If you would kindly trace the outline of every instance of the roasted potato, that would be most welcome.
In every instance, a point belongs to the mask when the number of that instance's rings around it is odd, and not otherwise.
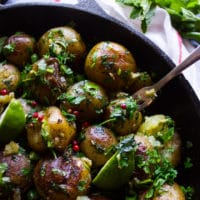
[[[16,89],[19,84],[20,80],[20,71],[13,65],[12,64],[0,63],[0,91],[5,90],[7,91],[7,93],[17,90]]]
[[[57,100],[57,99],[62,92],[66,91],[66,89],[68,85],[67,81],[63,75],[62,74],[59,67],[60,65],[57,59],[55,58],[47,58],[45,59],[41,59],[36,62],[32,65],[31,69],[25,76],[22,81],[23,81],[24,85],[24,90],[27,91],[27,94],[29,98],[33,98],[40,102],[41,104],[50,105],[54,105]]]
[[[31,36],[27,34],[19,32],[20,33],[15,33],[15,34],[10,36],[6,41],[3,48],[3,52],[7,60],[11,63],[18,66],[21,70],[25,64],[29,61],[30,61],[31,55],[33,54],[35,46],[35,39]]]
[[[105,117],[104,115],[105,120],[109,120],[111,121],[105,125],[108,127],[116,133],[116,134],[121,135],[126,135],[137,131],[138,128],[142,121],[142,114],[137,109],[137,105],[133,98],[131,97],[123,97],[125,98],[121,98],[110,101],[109,105],[106,108],[105,113]]]
[[[50,200],[74,200],[77,196],[85,194],[90,186],[91,180],[90,168],[91,162],[89,159],[83,157],[79,158],[74,156],[70,157],[60,157],[53,159],[44,159],[39,161],[35,168],[34,173],[34,181],[37,189],[40,195],[44,198]]]
[[[185,196],[179,185],[176,183],[172,184],[174,185],[169,185],[167,184],[163,185],[161,189],[160,190],[160,194],[156,195],[157,196],[152,199],[155,200],[185,200]]]
[[[84,138],[80,145],[82,153],[83,152],[91,161],[92,159],[92,164],[96,167],[101,166],[113,155],[106,151],[108,151],[113,146],[117,144],[117,140],[113,133],[108,129],[102,126],[96,126],[90,126],[83,131],[82,133]]]
[[[27,126],[27,136],[29,144],[30,147],[36,151],[40,152],[46,150],[46,148],[53,148],[59,151],[64,151],[65,149],[70,143],[74,137],[76,132],[76,129],[75,124],[69,123],[66,119],[62,114],[60,109],[54,106],[50,107],[49,107],[43,112],[45,113],[38,113],[37,118],[33,115],[34,121],[29,123]]]
[[[174,128],[174,121],[168,116],[167,116],[160,114],[155,114],[157,115],[147,116],[146,116],[144,121],[139,128],[138,131],[139,132],[149,136],[153,136],[163,144],[169,141],[173,136],[175,131]]]
[[[117,43],[109,41],[104,41],[97,44],[91,49],[86,58],[85,63],[85,72],[89,80],[96,82],[104,87],[108,90],[115,90],[113,91],[124,89],[129,81],[131,77],[131,73],[136,72],[137,68],[136,63],[131,53],[123,46]]]
[[[90,120],[94,120],[102,114],[105,108],[108,103],[108,99],[104,89],[97,84],[93,82],[86,80],[84,80],[76,83],[70,87],[67,91],[63,96],[63,100],[61,104],[61,107],[66,111],[67,111],[72,108],[72,111],[78,111],[77,113],[77,117],[78,119],[83,121]]]
[[[22,194],[31,186],[32,182],[32,166],[30,160],[26,154],[20,152],[20,148],[19,145],[13,142],[10,142],[10,143],[6,145],[4,150],[0,152],[0,157],[1,177],[0,198],[3,199],[11,199],[14,194],[17,189],[21,195]]]
[[[61,55],[67,59],[63,62],[72,63],[73,66],[79,66],[79,65],[84,57],[86,52],[86,47],[80,35],[77,31],[72,28],[67,26],[62,26],[64,27],[59,27],[53,28],[44,33],[39,40],[37,44],[37,48],[38,52],[41,57],[46,54],[48,54],[52,56],[56,56]]]

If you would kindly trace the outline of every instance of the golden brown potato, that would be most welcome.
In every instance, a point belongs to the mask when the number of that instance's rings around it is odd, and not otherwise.
[[[172,184],[174,185],[170,185],[166,184],[162,186],[161,191],[162,191],[161,194],[156,197],[155,197],[151,200],[185,200],[185,196],[179,185],[176,183]]]
[[[10,64],[5,64],[1,63],[0,66],[0,91],[4,89],[5,90],[8,92],[6,93],[10,92],[15,91],[20,81],[20,72],[14,65]]]
[[[59,64],[58,60],[55,58],[49,58],[45,59],[41,59],[36,62],[33,64],[31,69],[26,75],[26,76],[23,81],[24,81],[24,89],[30,97],[34,98],[42,104],[51,105],[55,104],[56,101],[60,94],[66,90],[68,84],[67,81],[60,71]]]
[[[113,155],[107,154],[106,154],[109,149],[114,145],[117,144],[117,140],[113,133],[108,129],[104,127],[100,126],[90,126],[83,131],[83,136],[84,138],[80,145],[81,149],[81,150],[88,158],[92,160],[92,164],[97,167],[100,166],[101,166]]]
[[[27,137],[29,147],[33,149],[34,151],[39,152],[43,152],[47,150],[47,147],[41,134],[42,132],[42,121],[39,121],[38,118],[33,118],[30,123],[29,123],[26,125]],[[44,113],[42,112],[35,112],[39,114],[37,115],[43,117],[44,115]],[[31,122],[34,121],[34,123]]]
[[[49,30],[42,35],[38,42],[37,46],[38,52],[41,57],[46,54],[50,54],[51,56],[55,56],[62,55],[66,57],[70,60],[66,60],[71,63],[72,62],[74,66],[78,66],[85,55],[86,49],[85,45],[80,35],[77,31],[72,28],[67,26],[62,26],[64,27],[56,27]]]
[[[100,116],[103,112],[105,108],[108,103],[108,99],[104,90],[104,89],[97,84],[93,82],[86,80],[85,80],[77,83],[76,83],[70,87],[69,88],[64,96],[63,103],[62,101],[61,107],[67,112],[70,108],[71,109],[77,113],[76,115],[79,120],[93,120]]]
[[[107,126],[113,130],[114,132],[115,133],[119,135],[125,135],[136,132],[138,128],[142,121],[142,116],[141,112],[137,111],[137,105],[133,98],[131,97],[123,97],[125,98],[121,98],[113,100],[110,103],[106,108],[105,115],[105,120],[109,120],[111,121],[105,125]]]
[[[3,199],[11,199],[7,197],[9,196],[12,197],[14,190],[19,190],[20,193],[24,193],[30,186],[32,181],[32,168],[30,160],[26,155],[19,152],[19,146],[18,148],[16,143],[16,145],[10,144],[8,144],[7,147],[6,151],[1,151],[0,154],[1,177],[0,198]],[[15,150],[9,148],[14,148],[15,145]],[[12,147],[8,147],[9,145]]]
[[[86,58],[85,63],[85,72],[88,78],[89,79],[100,84],[109,90],[119,90],[125,88],[131,77],[131,73],[136,71],[136,64],[134,59],[130,52],[123,46],[117,43],[109,41],[107,42],[104,41],[97,44],[91,49]]]
[[[9,62],[17,66],[22,69],[25,64],[29,61],[30,61],[30,58],[34,51],[35,45],[35,41],[33,37],[27,34],[23,33],[16,33],[8,38],[3,48],[3,51],[6,58]]]
[[[28,124],[27,127],[27,136],[29,144],[30,147],[36,151],[42,151],[46,150],[47,146],[49,148],[53,148],[59,151],[63,151],[72,140],[74,138],[76,131],[75,125],[67,121],[63,115],[62,114],[59,108],[52,106],[53,107],[49,107],[45,110],[44,114],[40,113],[39,112],[37,117],[33,114],[34,122]]]
[[[44,198],[50,200],[74,200],[77,196],[82,195],[86,193],[90,185],[91,181],[90,169],[91,161],[83,157],[79,158],[74,156],[70,157],[60,157],[53,159],[44,159],[39,161],[35,168],[34,173],[34,179],[35,185],[40,195]]]

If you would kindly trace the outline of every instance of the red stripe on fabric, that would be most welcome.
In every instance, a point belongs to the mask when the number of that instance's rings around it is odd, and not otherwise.
[[[60,2],[62,0],[53,0],[56,2]]]
[[[179,53],[178,62],[181,63],[182,61],[182,55],[183,57],[182,53],[183,55],[182,48],[183,43],[182,38],[178,32],[176,32],[177,34],[178,41],[179,49]]]

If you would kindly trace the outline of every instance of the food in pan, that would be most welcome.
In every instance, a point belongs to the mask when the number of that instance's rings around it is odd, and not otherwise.
[[[1,107],[0,126],[0,142],[1,146],[0,157],[0,199],[46,199],[50,200],[121,199],[133,198],[141,200],[146,199],[156,200],[161,199],[181,200],[186,198],[184,193],[176,181],[177,173],[176,167],[181,159],[181,140],[172,118],[164,114],[156,113],[147,117],[144,111],[138,111],[137,102],[132,98],[132,93],[145,85],[151,84],[152,80],[150,74],[140,71],[134,56],[125,46],[112,41],[100,41],[90,49],[76,30],[67,26],[54,27],[44,33],[41,37],[36,39],[28,33],[16,33],[10,36],[1,37],[0,56],[1,60],[0,69],[0,103]],[[13,105],[13,101],[15,105],[11,111],[6,110]],[[9,119],[13,119],[17,123],[9,123]]]

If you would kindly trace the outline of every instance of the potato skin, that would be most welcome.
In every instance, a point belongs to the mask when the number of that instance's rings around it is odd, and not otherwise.
[[[114,120],[106,124],[107,127],[111,129],[115,133],[122,136],[132,133],[135,133],[140,125],[142,121],[142,116],[141,112],[137,111],[137,107],[134,101],[131,97],[123,97],[125,98],[120,98],[110,101],[109,105],[106,107],[105,114],[104,116],[105,120],[114,119]]]
[[[179,185],[176,183],[172,184],[174,185],[169,185],[167,184],[163,185],[161,189],[162,189],[167,192],[164,192],[160,195],[156,197],[153,198],[153,200],[170,200],[168,199],[173,200],[185,200],[185,196]]]
[[[131,76],[131,72],[136,72],[137,68],[136,69],[136,64],[134,59],[130,52],[123,46],[117,43],[111,41],[105,42],[107,41],[102,41],[94,46],[90,51],[87,56],[85,62],[85,72],[88,78],[89,79],[101,85],[106,89],[111,90],[119,90],[125,88],[127,85]]]
[[[30,58],[34,51],[35,45],[35,39],[31,36],[27,34],[23,33],[17,33],[13,35],[12,35],[7,39],[3,49],[6,59],[11,63],[18,66],[21,70],[25,64],[30,60]],[[11,50],[8,51],[6,47],[11,46]]]
[[[47,147],[56,149],[56,150],[60,151],[64,151],[65,149],[70,143],[74,137],[76,133],[76,128],[75,124],[68,122],[62,114],[60,109],[58,107],[52,106],[46,109],[43,114],[41,114],[44,118],[42,122],[38,121],[36,123],[32,123],[28,124],[26,128],[27,130],[27,137],[29,144],[30,147],[36,151],[41,152],[46,151]]]
[[[78,195],[82,195],[86,193],[89,187],[91,182],[90,167],[87,161],[82,158],[78,158],[73,156],[68,158],[60,157],[53,159],[44,159],[39,161],[36,166],[34,172],[34,179],[35,185],[40,195],[46,199],[51,200],[75,200]]]
[[[50,55],[55,56],[64,53],[70,54],[74,56],[72,60],[73,66],[79,65],[85,55],[86,51],[86,47],[80,35],[77,31],[72,28],[67,26],[62,26],[64,27],[56,27],[49,30],[42,35],[37,44],[37,50],[39,54],[41,57],[46,54],[50,52]]]
[[[114,145],[117,144],[117,140],[113,133],[108,129],[104,127],[100,126],[90,126],[83,131],[84,138],[80,145],[81,149],[81,150],[88,158],[92,160],[92,164],[96,167],[101,166],[113,155],[105,155],[106,151]]]
[[[45,144],[43,138],[41,134],[42,124],[41,122],[37,122],[35,123],[30,123],[26,125],[27,136],[27,140],[30,148],[37,152],[45,152],[47,150],[47,146]]]
[[[53,146],[56,150],[63,151],[70,143],[74,137],[76,132],[76,128],[75,124],[68,122],[64,116],[62,114],[60,109],[54,106],[50,106],[52,107],[47,108],[45,112],[43,128],[47,131],[50,137],[50,139],[52,142]]]
[[[76,83],[70,87],[68,89],[66,93],[66,97],[62,103],[61,102],[61,106],[64,110],[68,111],[68,109],[72,109],[74,111],[78,111],[79,113],[77,117],[80,121],[90,120],[94,120],[98,117],[101,116],[105,108],[108,103],[108,99],[106,94],[103,88],[97,84],[93,82],[86,80],[84,80]]]
[[[12,187],[7,187],[5,188],[9,189],[4,191],[2,185],[0,188],[0,197],[6,195],[4,196],[11,195],[13,191],[14,192],[15,189],[19,189],[21,193],[24,193],[30,186],[32,182],[32,178],[31,173],[26,173],[26,171],[30,171],[31,172],[31,164],[30,160],[26,155],[19,153],[14,154],[5,156],[3,152],[1,150],[0,155],[0,161],[1,165],[3,163],[7,164],[7,169],[6,169],[4,174],[3,175],[4,177],[8,177],[10,178],[10,182],[8,183],[6,183],[6,185],[10,185]]]
[[[5,89],[9,92],[15,91],[20,81],[20,72],[14,65],[10,64],[2,64],[1,62],[0,67],[0,90]]]
[[[59,63],[57,59],[55,58],[48,58],[46,59],[41,59],[36,62],[32,65],[32,69],[30,71],[26,76],[27,79],[30,79],[25,86],[25,90],[28,90],[30,96],[38,101],[42,104],[48,105],[52,105],[56,102],[58,97],[61,93],[65,91],[68,85],[67,81],[63,75],[61,73],[59,67]],[[52,72],[48,72],[47,68],[49,68],[53,71]],[[47,69],[45,69],[41,70],[40,68],[41,66],[45,68]]]

